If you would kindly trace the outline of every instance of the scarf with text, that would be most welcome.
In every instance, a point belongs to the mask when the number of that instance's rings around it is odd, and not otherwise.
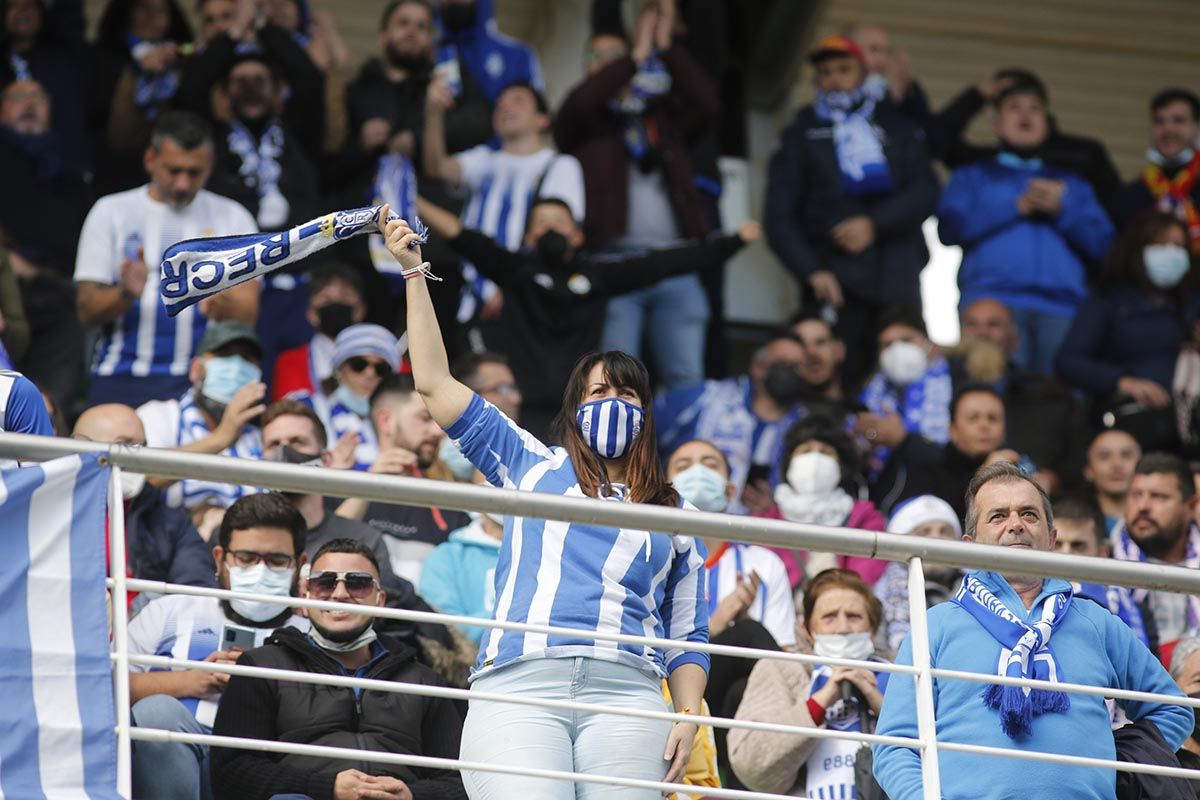
[[[877,100],[860,87],[851,91],[837,92],[819,92],[813,107],[819,119],[833,122],[833,140],[839,167],[843,175],[842,190],[853,197],[891,190],[895,187],[878,130],[871,124]]]

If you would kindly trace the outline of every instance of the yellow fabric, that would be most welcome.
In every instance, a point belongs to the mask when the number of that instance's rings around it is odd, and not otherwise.
[[[683,783],[687,785],[712,788],[720,788],[714,732],[711,726],[701,725],[694,740]],[[665,679],[662,683],[662,691],[667,703],[671,704],[670,693]],[[702,700],[699,715],[710,716],[710,712],[706,702]],[[669,800],[681,800],[679,793],[669,795]],[[704,794],[689,795],[695,800],[700,800]]]

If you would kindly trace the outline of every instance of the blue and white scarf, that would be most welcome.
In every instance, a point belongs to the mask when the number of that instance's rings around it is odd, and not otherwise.
[[[903,417],[906,431],[917,434],[937,444],[949,442],[950,407],[953,391],[949,365],[945,358],[939,356],[934,359],[921,379],[904,387],[897,387],[880,372],[873,375],[862,391],[860,401],[870,412],[879,415],[898,413]],[[873,480],[879,476],[888,463],[891,449],[878,445],[871,451],[867,461],[869,477]]]
[[[381,205],[330,213],[280,232],[267,232],[193,239],[177,242],[166,249],[160,269],[160,292],[169,316],[175,316],[183,309],[219,292],[292,265],[335,243],[360,234],[379,232],[376,223]],[[410,219],[411,228],[420,236],[413,246],[423,244],[427,239],[427,229],[415,216]],[[429,273],[427,262],[406,273],[421,272],[431,279],[440,280]],[[396,219],[400,216],[393,212],[388,219]]]
[[[819,739],[805,762],[806,772],[805,796],[812,798],[850,798],[857,797],[854,765],[859,751],[862,746],[859,742],[839,739]],[[839,698],[825,710],[825,727],[831,730],[861,732],[860,700],[857,695],[848,700]],[[826,685],[834,669],[827,665],[821,665],[814,669],[808,691],[808,699]],[[886,693],[888,672],[876,673],[877,687],[881,693]],[[873,657],[869,660],[879,660]]]
[[[10,65],[14,74],[14,81],[27,81],[35,79],[32,72],[28,59],[16,52],[11,52],[9,56]]]
[[[290,206],[278,187],[282,172],[280,161],[285,149],[285,135],[277,117],[269,122],[261,137],[257,141],[244,124],[235,119],[230,121],[227,142],[230,152],[240,159],[239,174],[246,186],[255,188],[259,199],[257,221],[262,228],[276,228],[286,223],[290,210]]]
[[[315,412],[327,431],[330,443],[335,443],[348,433],[358,434],[359,440],[354,452],[355,463],[352,468],[357,471],[367,471],[377,458],[379,453],[379,444],[370,418],[365,419],[336,399],[318,391],[312,393],[300,392],[289,394],[287,399],[293,399],[308,405]]]
[[[843,177],[842,190],[855,197],[894,189],[894,184],[879,133],[871,122],[877,99],[860,88],[845,92],[818,92],[813,108],[819,118],[833,122],[833,137],[838,163]]]
[[[1122,520],[1110,534],[1113,551],[1113,557],[1117,560],[1147,562],[1146,555],[1131,538]],[[1193,570],[1200,569],[1200,527],[1191,523],[1187,534],[1188,540],[1185,560],[1182,565]],[[1186,633],[1193,636],[1200,627],[1200,597],[1189,594],[1186,615]],[[1129,590],[1135,603],[1141,603],[1151,594],[1151,590],[1144,588],[1134,588]]]
[[[653,52],[639,67],[629,86],[629,93],[610,102],[610,107],[623,116],[623,140],[627,150],[635,162],[640,162],[657,145],[652,140],[642,118],[649,101],[668,93],[672,85],[672,77],[666,66],[657,53]]]
[[[1088,597],[1106,608],[1128,626],[1136,637],[1149,647],[1149,641],[1141,611],[1134,600],[1132,590],[1126,587],[1102,584],[1073,582],[1076,597]]]
[[[158,106],[174,97],[180,85],[180,71],[176,69],[169,69],[161,73],[145,73],[140,66],[140,59],[142,55],[151,50],[170,43],[166,41],[146,41],[128,33],[127,40],[133,60],[133,66],[136,77],[134,99],[135,105],[147,119],[154,119],[158,113]]]
[[[1043,600],[1041,611],[1033,625],[1026,624],[1015,614],[976,577],[969,573],[952,601],[970,614],[1001,646],[997,672],[999,676],[1061,682],[1061,676],[1054,654],[1049,645],[1052,634],[1063,621],[1073,596],[1072,590],[1053,594]],[[982,696],[985,706],[999,710],[1002,730],[1013,740],[1031,735],[1033,717],[1048,713],[1064,713],[1070,708],[1070,700],[1064,692],[991,684],[983,691]]]
[[[418,186],[416,172],[408,158],[398,153],[383,155],[379,160],[370,201],[375,206],[386,204],[403,219],[415,219]],[[387,276],[400,276],[403,270],[387,248],[383,237],[371,237],[368,241],[369,254],[377,271]]]

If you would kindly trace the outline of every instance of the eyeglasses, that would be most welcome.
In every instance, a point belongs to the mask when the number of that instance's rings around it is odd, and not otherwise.
[[[381,361],[369,361],[365,358],[360,356],[356,356],[346,359],[345,363],[354,373],[361,373],[370,367],[378,378],[384,379],[388,377],[392,374],[392,369],[385,363]]]
[[[354,600],[362,600],[368,598],[378,587],[378,582],[372,575],[362,572],[344,572],[322,571],[310,573],[307,582],[308,591],[317,600],[327,600],[332,596],[339,582],[343,583],[347,594]]]
[[[278,552],[264,553],[247,550],[229,550],[228,554],[238,567],[252,567],[265,562],[269,570],[280,571],[290,569],[295,560],[293,555]]]

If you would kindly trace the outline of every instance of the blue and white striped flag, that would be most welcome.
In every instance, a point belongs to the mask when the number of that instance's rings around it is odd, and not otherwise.
[[[105,514],[109,470],[99,464],[99,454],[66,457],[42,464],[0,472],[0,711],[0,800],[72,799],[117,800],[115,717],[105,598]]]

